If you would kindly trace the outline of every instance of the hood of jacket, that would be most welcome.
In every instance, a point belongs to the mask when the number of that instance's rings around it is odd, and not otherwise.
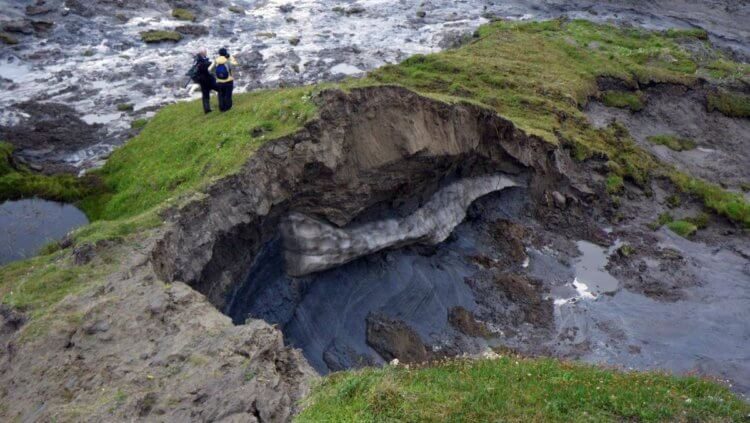
[[[218,56],[216,60],[217,65],[225,64],[229,61],[228,60],[227,58],[223,56]]]

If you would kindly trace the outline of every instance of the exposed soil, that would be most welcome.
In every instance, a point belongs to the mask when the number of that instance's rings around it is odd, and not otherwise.
[[[629,184],[617,204],[605,192],[603,162],[573,163],[564,151],[525,134],[497,115],[470,105],[446,105],[394,86],[321,93],[321,117],[297,133],[262,146],[238,174],[218,182],[201,198],[164,216],[166,224],[136,251],[120,251],[128,260],[98,288],[62,301],[45,331],[33,339],[19,339],[17,330],[24,317],[3,311],[0,384],[6,406],[0,416],[25,420],[132,418],[137,415],[154,420],[286,421],[315,378],[315,373],[381,364],[394,358],[415,363],[448,356],[480,354],[488,348],[508,348],[530,355],[544,354],[635,368],[693,372],[731,380],[738,392],[750,391],[749,341],[750,247],[746,233],[717,217],[691,241],[647,226],[665,209],[674,190],[667,182],[656,180],[648,192]],[[434,246],[410,246],[378,252],[326,271],[295,279],[285,274],[278,225],[289,212],[300,212],[341,227],[411,214],[451,181],[491,174],[510,175],[522,184],[477,199],[448,240]],[[617,278],[619,286],[611,292],[599,293],[578,280],[576,264],[587,257],[576,241],[585,241],[611,255],[599,269]],[[702,210],[687,198],[671,211],[679,217]],[[82,251],[83,262],[97,265],[98,255]],[[633,248],[630,254],[616,252],[623,242]]]

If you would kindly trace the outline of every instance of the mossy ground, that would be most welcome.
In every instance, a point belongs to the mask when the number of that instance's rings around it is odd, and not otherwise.
[[[172,17],[173,17],[180,20],[191,21],[195,21],[196,19],[194,13],[187,9],[181,8],[176,8],[172,10]]]
[[[180,41],[183,37],[181,34],[175,31],[163,30],[151,30],[147,31],[140,32],[141,40],[147,43],[172,42],[176,42]]]
[[[742,118],[750,118],[750,95],[722,90],[708,94],[707,99],[707,107],[709,111],[718,111],[727,116]]]
[[[605,105],[609,107],[625,108],[635,112],[643,110],[644,106],[641,96],[637,93],[622,91],[605,91],[602,97],[602,100]]]
[[[424,422],[557,421],[561,422],[582,421],[743,421],[750,412],[750,406],[733,396],[727,389],[709,381],[693,377],[674,377],[658,373],[623,372],[547,359],[526,359],[514,357],[504,357],[499,359],[474,361],[457,360],[417,369],[396,368],[370,369],[333,374],[324,379],[305,403],[306,407],[297,422]]]
[[[685,151],[694,149],[696,145],[694,141],[690,139],[684,138],[669,134],[650,136],[646,139],[650,142],[656,144],[663,145],[675,151]]]
[[[263,142],[292,133],[317,115],[312,97],[320,90],[331,88],[349,89],[383,84],[404,86],[426,96],[450,103],[466,102],[493,109],[531,135],[570,150],[576,160],[606,159],[610,170],[606,189],[618,194],[627,182],[645,187],[654,175],[666,176],[683,192],[701,199],[708,209],[750,228],[750,206],[738,195],[665,167],[639,147],[620,124],[598,130],[590,125],[582,110],[589,99],[601,96],[596,80],[603,76],[617,78],[631,85],[664,82],[691,85],[698,77],[747,78],[748,69],[725,58],[702,64],[677,42],[684,37],[703,40],[702,32],[661,33],[575,21],[554,20],[543,22],[496,22],[480,27],[474,40],[461,48],[436,54],[415,56],[400,64],[382,67],[363,78],[332,84],[254,92],[236,96],[234,108],[229,113],[204,115],[198,102],[179,103],[164,108],[142,128],[142,132],[112,155],[105,166],[93,174],[102,180],[107,191],[85,196],[79,204],[95,222],[77,231],[72,238],[78,243],[109,239],[132,240],[136,233],[161,224],[160,210],[192,199],[217,179],[236,172]],[[352,417],[377,420],[391,415],[408,420],[457,418],[558,419],[585,419],[587,415],[609,419],[722,419],[748,415],[723,388],[697,379],[676,379],[658,375],[627,374],[542,360],[523,361],[519,366],[502,361],[471,364],[447,364],[414,372],[403,370],[370,370],[333,376],[318,391],[311,407],[301,419]],[[0,290],[6,303],[28,308],[37,320],[51,304],[93,278],[85,269],[71,270],[69,249],[0,268]],[[6,294],[25,286],[21,299]],[[166,34],[151,34],[146,39],[161,41]],[[41,281],[41,285],[30,284],[30,278]],[[338,394],[347,386],[344,398]]]

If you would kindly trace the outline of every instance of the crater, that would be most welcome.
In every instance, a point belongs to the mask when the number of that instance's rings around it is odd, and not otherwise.
[[[489,346],[507,316],[503,309],[521,298],[537,318],[529,323],[543,331],[551,318],[552,305],[532,281],[507,275],[487,276],[488,283],[476,282],[477,272],[502,273],[523,262],[487,269],[477,264],[477,257],[492,257],[500,247],[486,240],[486,230],[495,220],[516,218],[525,204],[541,199],[550,187],[563,192],[572,189],[560,169],[570,166],[558,149],[539,139],[526,135],[491,111],[467,104],[448,105],[397,87],[379,87],[342,91],[325,91],[317,98],[320,116],[299,132],[264,145],[237,174],[215,184],[204,197],[171,215],[171,227],[152,253],[154,266],[161,279],[189,283],[238,324],[257,318],[279,325],[288,343],[303,350],[309,362],[320,372],[377,364],[396,358],[402,361],[420,362],[464,353],[476,353]],[[492,304],[477,299],[482,296],[500,299]]]

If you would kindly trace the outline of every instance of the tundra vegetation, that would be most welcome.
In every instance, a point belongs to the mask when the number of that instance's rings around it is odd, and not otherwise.
[[[167,105],[152,120],[133,123],[141,132],[111,155],[104,167],[89,173],[102,185],[91,191],[74,178],[42,176],[8,165],[10,157],[7,146],[0,167],[0,181],[14,177],[12,186],[27,187],[6,198],[36,195],[77,203],[93,222],[72,234],[65,249],[0,268],[0,292],[4,303],[27,312],[33,321],[22,331],[52,318],[55,303],[65,296],[96,285],[101,270],[72,266],[71,254],[76,245],[106,241],[134,246],[162,223],[161,212],[199,198],[208,186],[238,170],[261,144],[297,131],[317,116],[316,98],[320,90],[396,84],[437,100],[449,103],[470,103],[496,111],[526,133],[570,151],[575,160],[606,159],[610,170],[605,189],[616,197],[630,184],[646,189],[655,177],[669,182],[683,195],[702,201],[706,210],[734,222],[739,227],[750,228],[750,207],[744,197],[665,165],[637,145],[624,127],[616,124],[600,129],[591,126],[581,109],[595,97],[636,110],[641,100],[636,87],[660,83],[692,85],[703,79],[717,86],[717,95],[708,97],[706,106],[732,116],[746,116],[747,97],[731,91],[734,81],[750,79],[750,69],[716,52],[711,60],[691,55],[684,43],[708,43],[703,30],[655,32],[575,21],[553,20],[542,22],[494,22],[480,27],[471,41],[461,47],[435,54],[414,56],[399,64],[384,66],[359,79],[308,86],[259,91],[237,95],[232,113],[203,115],[195,101]],[[560,419],[606,418],[644,420],[742,420],[749,409],[718,384],[692,377],[679,378],[656,374],[628,373],[555,361],[508,359],[468,362],[456,361],[413,370],[403,368],[349,372],[329,376],[317,390],[301,419],[429,420]],[[633,92],[602,92],[597,82],[604,76],[634,87]],[[142,33],[145,42],[178,41],[182,36],[165,30]],[[697,229],[696,223],[678,224],[671,218],[660,223],[687,237]]]

